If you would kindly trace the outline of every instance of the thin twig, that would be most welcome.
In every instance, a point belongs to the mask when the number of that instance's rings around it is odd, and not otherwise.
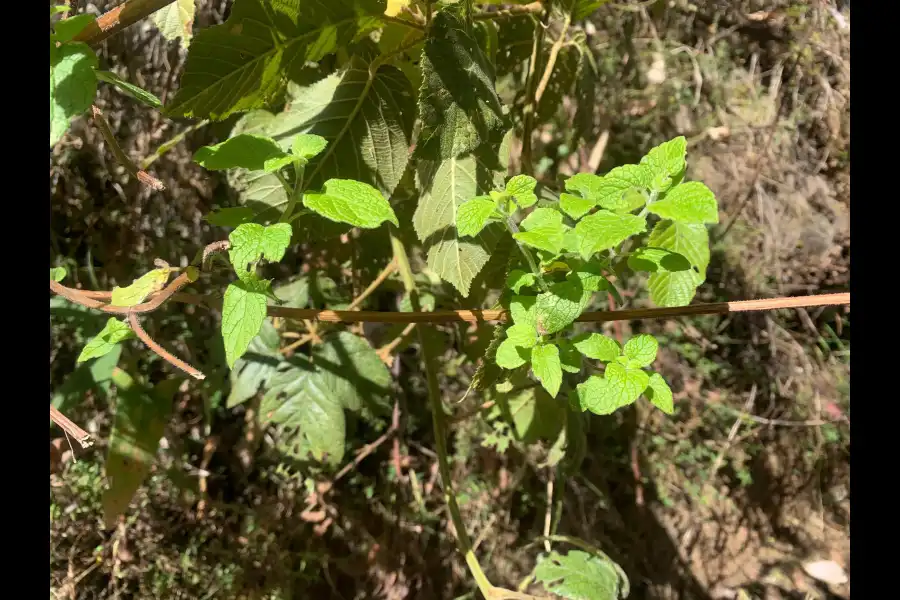
[[[165,187],[162,182],[142,170],[130,159],[117,142],[110,126],[103,116],[102,112],[96,105],[92,105],[92,111],[94,120],[97,125],[100,132],[118,162],[128,171],[130,175],[149,187],[157,191],[163,191]]]
[[[359,308],[365,300],[367,298],[396,270],[396,262],[393,258],[388,264],[370,284],[370,285],[354,299],[348,307],[347,310],[355,310]]]
[[[396,347],[406,339],[411,333],[415,326],[415,323],[409,323],[401,332],[401,333],[390,342],[379,348],[377,352],[378,355],[384,363],[389,364],[392,362],[392,354]]]
[[[89,292],[67,287],[50,279],[50,291],[62,296],[71,301],[89,308],[95,308],[103,312],[122,315],[147,313],[155,310],[167,300],[172,297],[184,286],[194,281],[190,273],[184,272],[171,282],[161,291],[152,296],[147,302],[131,306],[115,306],[96,301],[87,294],[97,294],[101,292]],[[102,292],[105,296],[106,292]]]
[[[127,1],[111,9],[86,26],[79,34],[75,36],[74,41],[83,42],[95,47],[109,37],[145,18],[164,7],[174,2],[176,0],[127,0]]]
[[[539,1],[535,1],[525,5],[514,5],[489,11],[484,11],[476,13],[472,16],[473,20],[496,20],[538,14],[544,9],[543,3]]]
[[[51,404],[50,407],[50,419],[56,424],[68,435],[76,439],[83,448],[87,448],[92,446],[94,442],[92,436],[69,419]]]
[[[159,356],[177,368],[183,371],[196,379],[201,380],[205,379],[205,375],[185,362],[173,355],[152,339],[144,330],[139,322],[137,314],[132,313],[128,315],[128,322],[132,329],[140,340]]]
[[[536,110],[551,78],[559,53],[566,39],[571,22],[571,13],[566,13],[563,22],[562,28],[559,36],[551,48],[543,74],[539,83],[535,91],[534,99],[535,109]]]
[[[157,160],[176,146],[189,134],[209,124],[211,121],[207,120],[203,120],[193,124],[171,138],[159,146],[154,153],[144,159],[141,165],[142,169],[146,170]]]
[[[549,18],[551,8],[547,7],[541,20],[536,23],[531,54],[529,62],[529,68],[525,85],[525,93],[526,103],[523,109],[523,121],[522,144],[520,167],[523,174],[532,175],[534,171],[532,156],[532,138],[536,105],[534,89],[539,50],[542,45],[546,22]]]

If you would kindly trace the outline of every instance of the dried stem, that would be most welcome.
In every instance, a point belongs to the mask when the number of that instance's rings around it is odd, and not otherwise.
[[[72,437],[84,448],[92,446],[94,442],[92,436],[69,419],[51,404],[50,407],[50,419],[62,429],[67,434]]]
[[[139,322],[137,314],[132,313],[128,315],[128,323],[141,341],[143,341],[152,351],[171,364],[196,379],[201,380],[205,379],[205,375],[185,362],[179,359],[166,350],[149,336],[142,327]]]
[[[123,165],[130,175],[149,187],[157,191],[161,191],[166,188],[160,181],[139,168],[127,155],[120,146],[116,140],[109,123],[104,118],[102,113],[96,105],[92,105],[92,111],[94,120],[97,125],[100,132],[118,162]]]
[[[542,2],[537,1],[524,5],[513,5],[508,7],[500,8],[496,10],[479,12],[472,16],[473,20],[497,20],[509,18],[539,14],[544,8]]]
[[[571,14],[567,13],[564,18],[563,25],[558,39],[556,40],[551,48],[543,74],[534,94],[534,110],[538,107],[541,99],[548,85],[560,51],[566,39],[571,22]]]
[[[176,0],[127,0],[127,1],[109,10],[87,26],[75,37],[73,41],[83,42],[94,47],[98,46],[102,41],[141,20],[164,7],[174,2]]]

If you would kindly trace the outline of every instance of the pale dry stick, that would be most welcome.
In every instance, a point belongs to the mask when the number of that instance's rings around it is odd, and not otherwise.
[[[554,475],[555,469],[551,468],[551,472],[547,482],[546,489],[547,500],[546,507],[543,531],[544,539],[544,548],[547,553],[550,553],[552,549],[551,542],[549,538],[551,533],[552,509],[552,503],[554,488]]]
[[[189,134],[209,124],[212,121],[206,120],[202,120],[185,129],[168,140],[159,146],[155,152],[143,160],[141,164],[141,169],[146,170],[157,160],[176,146]]]
[[[208,473],[207,468],[218,445],[218,439],[213,436],[209,436],[204,444],[202,460],[200,464],[198,486],[200,494],[200,498],[197,504],[197,519],[203,519],[206,514],[206,508],[208,500]]]
[[[477,13],[472,16],[473,20],[497,20],[522,16],[536,15],[543,11],[544,7],[543,3],[538,1],[523,5],[513,5],[495,10],[491,11],[485,11]]]
[[[716,457],[712,467],[708,473],[701,486],[701,490],[705,490],[708,485],[713,481],[724,459],[725,454],[729,451],[736,436],[742,424],[742,419],[738,418],[732,425],[725,443]],[[697,527],[694,522],[682,537],[680,548],[684,551],[684,555],[689,557],[692,553],[693,546]],[[757,387],[754,382],[747,400],[744,405],[742,413],[746,413],[751,409],[756,397],[757,391]]]
[[[165,190],[165,186],[157,179],[138,167],[127,155],[118,143],[109,124],[105,119],[101,111],[96,105],[92,105],[92,112],[94,120],[101,134],[118,162],[128,171],[131,176],[135,178],[143,184],[157,191]]]
[[[50,407],[50,419],[64,431],[68,435],[74,438],[84,448],[88,448],[92,446],[94,441],[91,435],[77,425],[51,404]]]
[[[542,97],[548,85],[554,69],[559,54],[566,39],[571,22],[571,13],[566,13],[563,21],[563,25],[558,39],[554,43],[548,56],[548,60],[540,81],[535,91],[534,100],[535,110],[539,105]]]
[[[588,158],[589,173],[595,173],[598,169],[604,155],[609,140],[610,130],[607,128],[602,131]]]
[[[79,34],[75,36],[74,41],[86,43],[93,47],[98,46],[102,41],[145,18],[175,1],[176,0],[127,0],[127,1],[111,9],[86,26]]]
[[[154,352],[169,363],[196,379],[201,380],[205,379],[205,375],[201,372],[185,362],[173,355],[152,339],[144,330],[139,322],[137,314],[133,313],[128,315],[128,323],[139,339]]]
[[[386,364],[390,365],[393,360],[392,353],[412,332],[415,326],[415,323],[409,323],[401,332],[401,333],[390,342],[379,348],[377,352],[380,359]]]

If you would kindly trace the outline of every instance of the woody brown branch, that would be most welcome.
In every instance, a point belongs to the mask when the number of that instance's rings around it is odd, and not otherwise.
[[[102,41],[145,18],[175,1],[176,0],[127,0],[127,1],[109,10],[87,26],[75,37],[74,41],[83,42],[93,47],[98,46]]]
[[[74,438],[83,448],[88,448],[94,444],[92,436],[69,419],[51,404],[50,407],[50,419],[70,436]]]

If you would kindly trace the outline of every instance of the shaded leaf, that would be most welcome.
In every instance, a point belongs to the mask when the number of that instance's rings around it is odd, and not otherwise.
[[[298,0],[271,2],[264,0],[236,0],[225,23],[200,30],[192,40],[179,90],[167,107],[169,115],[220,120],[235,113],[262,107],[281,92],[293,65],[303,65],[309,61],[315,62],[361,35],[380,26],[377,16],[385,10],[384,0],[342,0],[338,2],[302,2]]]
[[[182,47],[188,48],[191,40],[195,11],[195,0],[177,0],[173,3],[168,5],[153,13],[150,18],[160,31],[164,38],[169,41],[180,39]]]
[[[537,282],[536,276],[532,273],[523,271],[519,269],[515,269],[509,272],[506,283],[506,286],[517,294],[519,294],[522,288],[534,286]]]
[[[148,475],[155,459],[161,437],[172,408],[173,398],[181,379],[166,379],[150,391],[133,381],[127,374],[120,372],[116,380],[117,389],[116,414],[109,440],[109,449],[106,465],[106,475],[109,487],[104,491],[102,501],[104,517],[107,527],[113,527],[118,516],[126,511],[134,494]]]
[[[262,386],[266,385],[275,372],[281,360],[281,355],[278,351],[279,347],[279,336],[272,324],[270,319],[265,319],[258,333],[251,341],[245,353],[235,362],[230,374],[231,391],[226,401],[226,407],[231,408],[240,404],[256,395]]]
[[[112,317],[107,322],[103,329],[93,338],[87,344],[79,355],[76,362],[81,363],[85,361],[103,356],[112,351],[115,346],[125,340],[135,337],[134,333],[126,323],[116,318]]]
[[[211,224],[217,226],[234,228],[244,223],[251,221],[254,215],[254,211],[248,207],[243,206],[239,207],[232,207],[217,209],[203,218]]]
[[[442,10],[435,15],[424,49],[421,62],[423,78],[419,93],[419,113],[422,124],[415,152],[421,157],[435,160],[455,158],[473,151],[483,145],[498,145],[509,127],[494,87],[494,70],[476,41],[467,31],[464,22],[451,10]]]
[[[234,368],[236,362],[247,350],[251,341],[256,337],[262,326],[266,316],[268,282],[260,280],[248,275],[245,279],[229,285],[223,297],[222,316],[221,327],[226,355],[226,360],[229,368]]]
[[[395,214],[389,203],[379,191],[370,185],[358,181],[343,179],[331,179],[325,182],[323,192],[306,192],[303,197],[303,204],[312,211],[333,221],[346,223],[363,228],[376,228],[385,220],[399,227],[399,223]]]
[[[574,550],[565,555],[553,551],[546,557],[542,558],[535,569],[535,580],[543,584],[547,591],[571,600],[618,600],[627,596],[627,582],[623,581],[624,575],[616,565],[607,559],[591,555],[582,551]]]
[[[266,136],[251,134],[240,134],[216,145],[202,147],[194,155],[193,160],[208,170],[222,170],[238,168],[243,168],[253,171],[261,170],[267,172],[277,171],[291,162],[292,158],[277,145],[273,139]]]
[[[160,108],[162,105],[161,101],[153,94],[121,78],[113,72],[109,71],[95,70],[96,79],[112,84],[127,95],[153,108]]]
[[[97,57],[88,45],[81,43],[66,43],[59,47],[51,43],[50,48],[50,148],[68,131],[71,120],[83,113],[90,107],[96,93],[97,81],[95,70],[98,64]]]

